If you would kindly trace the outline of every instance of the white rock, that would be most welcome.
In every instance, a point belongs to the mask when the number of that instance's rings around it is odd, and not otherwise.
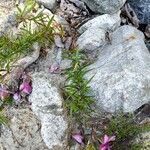
[[[57,0],[35,0],[40,4],[41,4],[46,8],[52,11],[56,9],[57,4]]]
[[[104,46],[106,43],[105,37],[106,31],[102,29],[98,28],[90,28],[87,30],[78,38],[77,43],[79,49],[84,51],[88,53],[96,53],[96,50]]]
[[[44,72],[42,73],[36,73],[32,75],[32,81],[33,89],[32,93],[29,98],[32,104],[32,109],[33,111],[38,117],[41,122],[42,127],[41,130],[41,134],[44,141],[48,147],[50,149],[55,150],[60,149],[65,150],[65,147],[67,143],[67,129],[68,125],[63,112],[62,105],[63,100],[58,90],[55,86],[51,85],[53,84],[53,82]]]
[[[99,112],[103,110],[109,112],[113,112],[122,110],[125,112],[133,112],[144,104],[150,101],[150,54],[144,43],[144,37],[143,33],[139,31],[135,28],[131,26],[123,26],[118,29],[112,34],[112,40],[111,44],[105,46],[102,51],[100,51],[98,59],[95,63],[89,66],[89,69],[94,69],[86,74],[86,78],[90,78],[94,76],[90,84],[92,90],[94,94],[96,101],[97,109]]]
[[[12,0],[8,0],[8,1],[1,0],[0,3],[0,36],[5,33],[9,33],[10,35],[10,30],[12,27],[12,26],[16,25],[16,16],[13,9],[14,9],[14,5]]]
[[[9,13],[10,12],[11,12],[14,7],[14,1],[12,0],[0,0],[0,16],[4,15],[8,15]]]
[[[87,29],[92,28],[99,28],[109,31],[113,31],[119,27],[121,22],[120,14],[120,10],[119,12],[112,15],[108,14],[101,15],[94,18],[90,20],[79,28],[79,30],[78,30],[80,34],[81,34],[87,30]],[[95,30],[96,32],[96,29]]]
[[[117,13],[113,15],[111,15],[107,14],[96,17],[93,19],[89,21],[80,27],[78,31],[81,34],[77,40],[77,44],[79,49],[84,51],[88,53],[89,54],[93,54],[90,56],[94,57],[93,56],[95,57],[96,52],[97,54],[97,50],[102,49],[105,44],[107,43],[106,39],[106,32],[111,32],[113,31],[120,26],[121,19],[120,18],[120,12]]]

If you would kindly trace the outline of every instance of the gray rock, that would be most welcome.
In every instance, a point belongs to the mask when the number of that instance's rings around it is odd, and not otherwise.
[[[16,25],[16,16],[14,10],[14,4],[12,0],[5,1],[1,0],[3,1],[0,1],[0,36],[2,36],[2,34],[7,33],[9,33],[11,28]]]
[[[93,19],[90,20],[79,28],[78,31],[81,34],[87,30],[89,28],[99,28],[110,31],[113,31],[120,26],[121,20],[120,15],[120,11],[112,15],[106,14],[98,16]]]
[[[38,150],[48,150],[47,146],[45,144],[42,139],[40,132],[40,123],[36,117],[33,113],[29,108],[18,108],[20,109],[13,108],[9,108],[11,109],[7,109],[7,114],[10,119],[9,126],[2,126],[1,128],[0,147],[1,150]]]
[[[120,10],[120,9],[124,4],[126,0],[80,0],[82,1],[86,3],[86,4],[93,12],[105,14],[105,13],[112,14]]]
[[[92,90],[94,94],[96,101],[97,109],[100,113],[102,111],[113,112],[122,110],[125,112],[132,112],[144,104],[150,101],[150,54],[144,43],[144,37],[143,33],[139,31],[135,28],[131,26],[122,26],[115,31],[112,35],[112,39],[111,44],[106,45],[103,49],[99,54],[98,60],[93,64],[88,67],[93,70],[87,73],[86,78],[88,79],[94,76],[90,84]]]
[[[65,146],[67,145],[67,128],[68,126],[67,121],[63,112],[62,104],[63,100],[58,90],[55,86],[51,85],[53,84],[53,81],[43,72],[39,73],[34,73],[32,76],[32,81],[33,89],[32,93],[29,98],[32,104],[32,106],[31,106],[33,111],[38,117],[41,122],[41,134],[44,141],[48,147],[48,148],[52,150],[56,150],[60,149],[65,150]]]
[[[35,0],[40,4],[41,4],[46,8],[52,11],[54,11],[56,8],[57,4],[57,0]]]
[[[77,43],[79,49],[82,50],[83,50],[89,54],[95,54],[98,49],[98,48],[102,48],[106,43],[105,37],[106,31],[102,29],[98,28],[90,28],[87,30],[78,38]]]
[[[107,43],[106,38],[106,32],[114,31],[115,29],[119,27],[121,21],[120,16],[120,12],[117,13],[113,15],[111,15],[107,14],[99,16],[89,21],[79,28],[78,32],[82,35],[78,38],[77,42],[78,48],[81,50],[83,50],[89,54],[95,55],[97,52],[97,50],[101,48]]]
[[[129,3],[134,10],[137,16],[140,21],[140,23],[145,24],[150,24],[150,0],[130,0],[126,1],[129,2]]]

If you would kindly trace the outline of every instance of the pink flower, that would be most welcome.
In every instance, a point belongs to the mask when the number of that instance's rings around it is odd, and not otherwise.
[[[77,142],[80,144],[83,144],[83,139],[84,139],[82,135],[79,133],[72,135],[72,138]]]
[[[22,92],[26,94],[30,94],[32,92],[32,88],[30,84],[31,83],[25,82],[23,82],[20,86],[19,90]]]
[[[110,142],[115,141],[115,136],[112,136],[110,137],[106,135],[104,135],[104,137],[102,141],[102,145],[101,143],[99,150],[111,150]]]

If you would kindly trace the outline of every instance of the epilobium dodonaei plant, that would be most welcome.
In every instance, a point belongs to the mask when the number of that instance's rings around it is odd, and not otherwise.
[[[54,17],[50,17],[41,11],[38,13],[33,13],[31,12],[37,11],[37,4],[33,3],[29,0],[31,3],[30,7],[26,6],[22,9],[17,6],[18,8],[17,20],[18,24],[23,22],[23,25],[20,32],[15,37],[6,34],[0,37],[0,109],[2,110],[5,106],[7,102],[13,102],[12,98],[13,99],[17,102],[20,100],[23,94],[27,95],[31,93],[32,89],[31,84],[26,82],[22,82],[22,85],[18,84],[18,91],[13,92],[3,83],[4,77],[12,71],[15,64],[19,58],[23,57],[28,54],[29,56],[32,49],[33,44],[35,43],[39,43],[39,45],[43,48],[49,46],[53,43],[55,34],[63,34],[62,26],[58,24],[54,19]],[[36,26],[35,30],[31,29],[30,24],[32,21]],[[9,101],[6,100],[9,99]]]
[[[1,124],[6,125],[8,123],[8,119],[4,114],[4,112],[0,111],[0,125],[3,125]]]
[[[60,34],[60,35],[64,34],[61,25],[58,24],[54,19],[54,17],[50,17],[42,12],[41,10],[39,13],[32,13],[32,11],[37,11],[34,9],[37,9],[36,3],[34,3],[29,7],[25,6],[24,9],[19,8],[19,6],[17,7],[18,9],[17,20],[18,24],[23,23],[21,30],[17,35],[17,37],[9,36],[6,34],[0,37],[0,74],[1,76],[1,72],[9,72],[14,64],[18,59],[24,55],[29,54],[31,51],[32,47],[34,43],[39,43],[42,47],[49,46],[53,43],[55,34]],[[32,23],[37,27],[33,30],[29,23]],[[0,76],[1,80],[4,77]]]
[[[85,54],[84,56],[79,50],[74,50],[72,53],[68,54],[68,58],[71,60],[72,60],[71,66],[70,68],[66,70],[66,74],[67,78],[65,87],[64,89],[65,105],[68,111],[69,115],[70,115],[80,122],[84,121],[82,120],[89,116],[92,110],[91,107],[94,101],[92,96],[90,96],[90,92],[91,90],[89,85],[88,85],[92,78],[90,80],[86,80],[84,76],[89,71],[87,68],[88,65],[85,58]]]

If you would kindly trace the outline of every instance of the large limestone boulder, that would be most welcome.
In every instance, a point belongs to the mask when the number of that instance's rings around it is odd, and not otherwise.
[[[112,14],[120,10],[120,9],[124,4],[126,0],[80,0],[82,1],[86,3],[86,4],[93,12],[105,14],[108,13],[108,14]]]
[[[144,104],[150,101],[150,54],[144,42],[144,36],[142,32],[131,26],[125,26],[118,28],[112,35],[112,39],[111,44],[107,44],[99,53],[99,57],[95,63],[89,66],[89,69],[93,69],[87,73],[86,78],[90,79],[93,75],[94,76],[90,84],[92,90],[94,94],[98,111],[104,110],[108,112],[114,112],[122,110],[125,112],[132,112]]]

